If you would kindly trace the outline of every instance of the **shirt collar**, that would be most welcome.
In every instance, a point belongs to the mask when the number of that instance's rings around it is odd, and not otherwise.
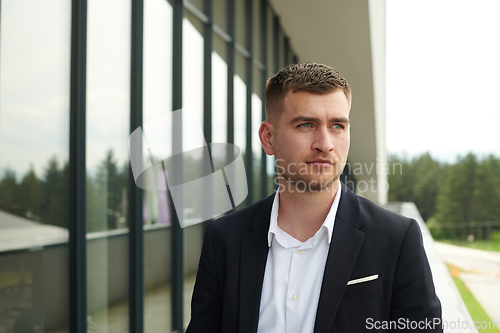
[[[338,180],[339,184],[335,197],[328,214],[320,229],[326,228],[328,235],[328,244],[330,244],[333,232],[334,223],[340,200],[342,183]],[[271,247],[273,238],[279,233],[278,229],[279,229],[277,222],[278,217],[279,205],[279,193],[277,190],[273,202],[270,219],[270,225],[268,233],[268,246]]]

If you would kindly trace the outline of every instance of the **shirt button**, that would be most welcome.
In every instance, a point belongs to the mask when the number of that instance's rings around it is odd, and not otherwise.
[[[292,294],[290,297],[291,300],[294,301],[298,298],[297,297],[295,294]]]
[[[302,250],[297,250],[297,253],[298,255],[302,255],[304,251]]]

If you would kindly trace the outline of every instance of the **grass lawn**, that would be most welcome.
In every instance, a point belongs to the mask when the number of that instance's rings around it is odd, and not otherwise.
[[[482,307],[477,301],[461,279],[457,276],[453,276],[456,274],[452,274],[452,275],[453,279],[468,310],[473,320],[479,322],[479,326],[483,322],[487,323],[493,320],[489,317],[486,313]],[[482,329],[478,328],[479,333],[488,332],[492,332],[499,333],[500,331],[492,322],[491,328]],[[447,265],[451,273],[453,267]]]
[[[437,240],[437,241],[454,245],[461,246],[478,249],[483,250],[500,252],[500,244],[499,242],[495,242],[483,240],[479,240],[471,242],[466,241],[462,240]]]

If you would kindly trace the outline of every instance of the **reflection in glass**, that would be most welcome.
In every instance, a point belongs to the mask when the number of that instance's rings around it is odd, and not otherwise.
[[[223,30],[227,32],[227,1],[225,0],[214,0],[213,3],[214,8],[213,11],[214,19],[214,23]]]
[[[276,172],[275,159],[274,155],[272,156],[266,155],[266,160],[267,158],[266,165],[266,172],[268,183],[268,188],[272,189],[273,192],[277,189],[278,181],[276,177]]]
[[[198,148],[206,147],[206,143],[203,131],[203,60],[204,39],[202,35],[194,24],[201,27],[201,22],[191,16],[187,16],[191,19],[184,18],[183,25],[183,97],[182,120],[182,140],[183,164],[182,166],[185,182],[203,177],[205,171],[203,161],[207,160],[203,155],[207,150]],[[198,219],[203,208],[203,204],[205,199],[205,189],[201,189],[194,195],[185,193],[182,210],[183,218],[188,221]],[[197,153],[189,154],[184,152],[196,149]],[[174,145],[177,143],[174,137]]]
[[[252,41],[253,45],[252,54],[254,58],[259,61],[262,61],[262,55],[261,46],[262,42],[261,31],[261,7],[262,1],[253,1],[253,25],[252,23],[253,32]]]
[[[243,155],[247,154],[246,153],[246,91],[247,87],[239,75],[235,75],[234,88],[234,108],[235,136],[234,140],[236,145],[241,149]]]
[[[204,10],[204,0],[189,0],[190,3],[194,5],[197,9],[203,12]]]
[[[238,68],[243,69],[245,60],[240,54],[237,54],[236,61],[238,74],[235,74],[234,79],[234,143],[240,148],[244,160],[247,153],[246,144],[246,108],[247,104],[246,100],[247,96],[247,86],[240,74],[243,75],[243,71],[238,71]],[[238,187],[245,186],[246,178],[245,174],[235,174],[237,188]]]
[[[183,23],[183,71],[182,148],[183,152],[189,151],[193,152],[183,154],[182,165],[185,182],[202,178],[206,173],[210,173],[210,164],[203,163],[210,160],[203,131],[203,110],[204,106],[203,89],[204,66],[203,57],[204,46],[203,23],[185,11],[185,17]],[[184,296],[183,323],[186,328],[190,318],[190,302],[200,253],[203,236],[203,224],[197,224],[183,229],[184,245]],[[184,222],[195,221],[210,213],[210,203],[207,203],[207,193],[211,193],[210,184],[205,184],[194,193],[190,191],[183,191],[183,206],[179,210],[176,204],[177,213],[181,212]]]
[[[190,15],[187,16],[192,19],[184,18],[183,23],[183,105],[183,109],[186,109],[195,119],[188,117],[183,117],[183,133],[188,133],[188,129],[192,126],[202,126],[203,116],[203,58],[204,40],[202,34],[200,33],[202,26],[201,22]],[[182,141],[184,147],[200,147],[204,145],[205,139],[202,132],[195,136],[183,135]],[[197,26],[192,23],[193,21]]]
[[[245,0],[235,0],[236,10],[235,27],[236,39],[236,43],[240,45],[245,48],[247,47],[246,29],[247,23],[247,15],[245,12]]]
[[[278,36],[279,54],[279,68],[280,70],[286,66],[285,61],[285,54],[284,39],[285,37],[280,27]]]
[[[144,203],[143,207],[144,227],[144,289],[145,293],[144,306],[144,332],[166,332],[171,330],[171,293],[170,289],[171,251],[170,233],[171,213],[166,191],[150,191],[144,191]],[[167,0],[145,0],[144,5],[144,54],[143,99],[143,128],[146,132],[147,124],[154,123],[158,117],[172,111],[172,7]],[[160,151],[151,151],[156,158],[171,155],[171,123],[164,123],[156,130],[148,131],[148,144],[152,145]],[[149,158],[147,149],[143,149],[144,158]],[[157,181],[163,181],[162,174],[157,175]]]
[[[157,124],[157,119],[170,119],[162,116],[172,111],[172,7],[168,1],[162,0],[146,0],[144,6],[145,11],[144,30],[144,50],[143,117],[143,129],[155,125],[157,126],[148,130],[147,145],[143,150],[145,164],[150,161],[149,151],[157,162],[161,156],[170,156],[172,151],[171,138],[171,123]],[[144,207],[143,216],[145,225],[155,224],[170,225],[170,213],[166,191],[144,191]],[[154,181],[163,181],[161,171]]]
[[[261,197],[262,191],[261,192],[262,182],[261,167],[263,150],[258,133],[261,124],[264,119],[262,115],[263,109],[263,100],[262,89],[264,85],[262,72],[255,66],[253,66],[253,82],[252,105],[252,132],[251,130],[252,147],[253,171],[254,175],[253,180],[254,194],[254,201],[258,201]]]
[[[252,137],[253,171],[254,175],[253,180],[254,197],[255,201],[260,200],[261,190],[261,172],[262,150],[262,146],[258,134],[259,129],[262,122],[262,100],[256,93],[252,93]]]
[[[294,64],[294,55],[290,47],[289,46],[288,55],[288,64]]]
[[[127,140],[129,132],[130,106],[130,9],[131,5],[130,1],[113,0],[89,0],[88,5],[87,46],[87,113],[86,125],[87,212],[87,300],[88,324],[98,332],[128,332],[128,235],[127,226],[128,156]]]
[[[213,75],[212,78],[212,142],[218,142],[220,143],[227,142],[227,64],[221,56],[217,53],[213,51],[212,56]]]
[[[0,232],[0,332],[68,332],[68,178],[70,45],[70,24],[71,10],[69,1],[55,0],[48,6],[42,2],[30,0],[2,1],[0,36]]]
[[[274,15],[272,11],[268,5],[267,8],[267,67],[268,75],[271,76],[276,73],[275,54],[274,28],[273,19]]]

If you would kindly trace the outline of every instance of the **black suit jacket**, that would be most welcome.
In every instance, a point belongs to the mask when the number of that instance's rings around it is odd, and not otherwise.
[[[342,193],[335,221],[333,234],[326,263],[317,311],[314,333],[336,332],[401,331],[419,324],[418,331],[442,332],[441,325],[428,325],[441,319],[441,305],[435,293],[431,272],[423,246],[421,232],[416,221],[386,210],[355,194],[342,184]],[[193,295],[191,319],[187,332],[192,333],[232,332],[251,333],[257,332],[262,285],[269,247],[267,240],[273,196],[212,222],[207,228]],[[347,281],[378,274],[378,279],[357,284],[347,285]]]

